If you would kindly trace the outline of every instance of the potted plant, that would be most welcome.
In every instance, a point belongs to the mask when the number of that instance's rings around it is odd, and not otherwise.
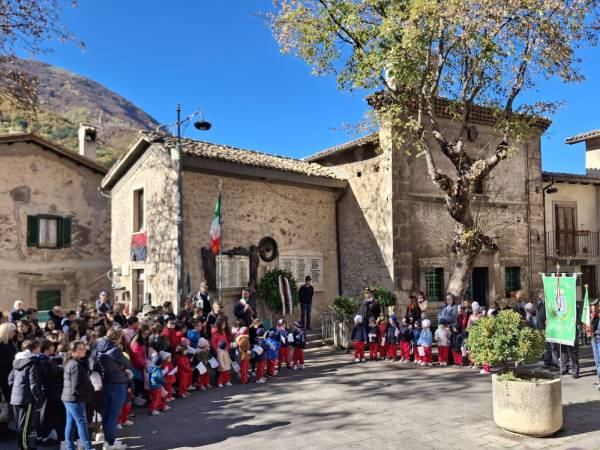
[[[271,312],[271,323],[275,324],[278,317],[275,317],[275,315],[279,316],[282,312],[282,304],[279,286],[279,276],[282,275],[288,279],[292,296],[292,302],[294,309],[299,302],[297,285],[291,273],[277,268],[274,268],[266,272],[257,287],[257,296],[262,299],[267,310]]]
[[[484,318],[479,320],[470,328],[466,346],[469,352],[469,358],[479,364],[488,363],[492,365],[499,364],[503,366],[501,373],[493,375],[493,409],[494,421],[499,427],[512,432],[537,437],[550,436],[559,430],[563,424],[561,385],[561,378],[551,377],[544,373],[524,373],[518,371],[518,364],[526,361],[539,360],[544,353],[545,337],[543,333],[524,325],[519,314],[510,310],[504,310],[494,318]]]
[[[356,313],[360,305],[359,302],[352,297],[348,296],[338,296],[333,301],[329,308],[336,313],[336,316],[333,323],[334,328],[333,332],[334,344],[337,347],[348,348],[349,337],[352,330],[354,314]]]

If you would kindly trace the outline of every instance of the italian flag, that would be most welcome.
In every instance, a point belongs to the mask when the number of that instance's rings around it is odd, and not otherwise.
[[[219,193],[215,207],[214,213],[210,228],[211,248],[213,254],[218,254],[221,248],[221,225],[222,221],[221,214],[221,193]]]
[[[583,307],[581,321],[584,325],[586,334],[589,338],[591,335],[591,315],[589,301],[588,288],[586,284],[585,289],[586,289],[585,294]]]

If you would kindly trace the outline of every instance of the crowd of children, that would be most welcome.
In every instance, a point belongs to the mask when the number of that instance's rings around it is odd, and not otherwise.
[[[87,424],[95,435],[78,432],[82,448],[89,449],[94,435],[96,442],[103,442],[106,449],[122,449],[127,446],[118,440],[105,441],[106,427],[107,403],[116,398],[103,391],[108,389],[106,355],[112,355],[127,380],[127,393],[116,420],[116,429],[133,425],[133,406],[146,406],[149,414],[155,416],[169,410],[174,399],[188,399],[191,391],[230,387],[234,378],[244,384],[251,382],[262,383],[276,376],[283,367],[295,370],[304,368],[305,331],[302,321],[294,321],[292,328],[281,318],[273,328],[266,329],[261,319],[254,319],[248,327],[241,321],[230,326],[221,304],[215,303],[209,311],[205,311],[207,302],[199,298],[196,305],[190,298],[177,317],[169,301],[158,308],[147,306],[128,315],[124,314],[122,305],[110,305],[105,296],[95,305],[81,304],[78,310],[63,312],[60,307],[54,308],[45,324],[38,323],[36,310],[25,310],[16,304],[9,321],[0,325],[0,347],[2,371],[9,378],[0,380],[4,398],[18,409],[27,412],[28,421],[15,417],[19,449],[55,446],[71,450],[75,443],[74,430],[61,398],[63,387],[63,362],[67,359],[70,344],[74,343],[85,349],[85,371],[93,387],[93,395],[85,400]],[[32,375],[39,382],[39,386],[10,386],[7,381],[16,379],[11,375],[21,367],[24,353]],[[27,392],[27,399],[14,399],[17,392]],[[108,343],[116,338],[115,346]]]
[[[450,324],[439,322],[435,331],[431,330],[432,324],[430,319],[416,319],[410,314],[400,320],[393,313],[387,320],[382,313],[378,318],[369,317],[367,325],[364,317],[359,314],[354,317],[354,326],[350,338],[354,347],[353,362],[366,362],[365,350],[368,349],[368,360],[373,361],[382,360],[416,364],[430,367],[434,365],[433,354],[432,350],[434,343],[437,348],[437,364],[441,367],[452,365],[456,367],[468,366],[472,368],[477,368],[475,364],[468,359],[468,353],[465,344],[469,328],[480,318],[486,315],[485,311],[476,301],[467,307],[459,305],[457,309],[458,314],[455,322]],[[488,365],[483,365],[481,374],[488,374],[490,369]]]

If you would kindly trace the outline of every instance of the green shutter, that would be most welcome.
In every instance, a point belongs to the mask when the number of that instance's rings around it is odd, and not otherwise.
[[[61,303],[61,290],[49,290],[47,291],[37,291],[37,309],[40,311],[44,311],[51,310],[55,306],[59,306]]]
[[[60,247],[71,247],[71,218],[60,218]]]
[[[27,246],[32,247],[38,246],[39,242],[39,220],[37,216],[27,216]]]

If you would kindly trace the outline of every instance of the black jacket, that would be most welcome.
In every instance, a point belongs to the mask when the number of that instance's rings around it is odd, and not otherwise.
[[[464,332],[461,332],[457,333],[451,333],[450,337],[450,341],[451,347],[452,352],[459,353],[462,351],[463,343],[464,345],[465,334]]]
[[[314,289],[312,285],[308,286],[304,285],[300,287],[299,292],[299,302],[302,304],[312,304],[313,295],[314,293]]]
[[[9,383],[12,387],[10,403],[17,406],[25,406],[31,404],[36,408],[41,408],[43,402],[42,377],[42,373],[37,355],[27,352],[21,352],[17,354],[13,363],[13,369],[9,376]]]
[[[363,342],[363,343],[368,341],[368,338],[366,329],[363,325],[363,324],[358,323],[360,324],[356,324],[351,334],[351,340],[358,342]]]
[[[293,330],[294,342],[293,346],[296,348],[304,349],[306,345],[306,336],[304,330],[300,329]]]
[[[91,401],[94,391],[93,385],[91,384],[89,371],[86,362],[86,358],[78,360],[71,359],[67,362],[64,368],[64,379],[63,390],[61,400],[65,402],[84,403]]]
[[[122,351],[109,340],[105,337],[98,340],[96,348],[97,352],[96,357],[96,370],[100,373],[103,384],[127,384],[129,379],[124,369],[132,369],[130,361],[124,356]]]

